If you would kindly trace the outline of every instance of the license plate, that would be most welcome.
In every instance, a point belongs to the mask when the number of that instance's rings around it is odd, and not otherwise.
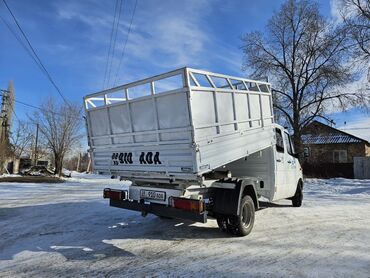
[[[161,191],[142,190],[141,190],[140,193],[140,195],[141,199],[145,199],[160,200],[164,201],[166,197],[166,193]]]

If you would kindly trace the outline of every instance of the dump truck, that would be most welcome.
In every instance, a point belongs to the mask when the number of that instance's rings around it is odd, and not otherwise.
[[[249,235],[253,227],[255,218],[255,211],[259,209],[259,201],[261,197],[270,202],[283,199],[290,199],[294,207],[301,207],[303,196],[303,185],[302,170],[288,132],[274,122],[271,88],[271,83],[220,74],[186,67],[169,72],[85,96],[84,101],[89,148],[94,171],[129,181],[131,185],[120,188],[104,188],[103,197],[109,199],[110,206],[142,212],[143,217],[149,213],[165,218],[176,218],[206,223],[208,218],[215,218],[221,230],[239,236]]]

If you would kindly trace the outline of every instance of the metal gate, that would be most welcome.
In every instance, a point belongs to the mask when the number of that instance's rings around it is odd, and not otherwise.
[[[354,178],[359,179],[370,179],[370,157],[354,157]]]

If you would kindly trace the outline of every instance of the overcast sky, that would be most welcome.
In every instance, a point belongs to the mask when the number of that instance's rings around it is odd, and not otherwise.
[[[136,11],[121,68],[117,67],[122,51],[134,6],[136,0],[123,0],[122,11],[115,52],[115,57],[112,63],[109,86],[120,84],[168,71],[178,67],[188,66],[227,74],[243,76],[247,74],[241,70],[242,58],[240,37],[247,32],[262,30],[275,10],[279,8],[282,2],[277,0],[242,0],[238,1],[200,0],[169,1],[161,0],[138,0]],[[64,94],[69,100],[82,103],[82,96],[102,89],[109,45],[115,1],[86,0],[82,1],[70,0],[6,0],[43,62]],[[51,94],[62,101],[55,90],[4,24],[0,22],[1,45],[0,58],[0,88],[6,88],[8,80],[13,80],[17,99],[38,106],[42,100]],[[328,0],[319,1],[322,14],[328,17],[335,17],[335,6]],[[346,113],[347,127],[354,121],[360,121],[370,116],[355,110]],[[0,14],[15,31],[15,26],[4,4],[0,1]],[[16,112],[21,117],[25,117],[25,113],[30,112],[29,108],[16,103]],[[335,115],[338,125],[344,125],[343,114]]]

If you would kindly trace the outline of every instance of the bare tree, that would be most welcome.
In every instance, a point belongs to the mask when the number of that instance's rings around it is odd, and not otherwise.
[[[30,152],[33,138],[33,135],[31,130],[26,122],[19,120],[18,121],[16,127],[11,133],[10,136],[10,144],[12,152],[14,156],[14,157],[19,158],[27,152]]]
[[[83,153],[79,152],[78,153],[65,160],[65,167],[69,170],[73,170],[83,172],[83,171],[87,171],[89,159],[89,157],[88,153],[84,152]],[[79,164],[79,168],[78,165],[78,163]]]
[[[367,0],[340,0],[341,8],[342,6],[341,13],[347,32],[350,36],[354,43],[353,48],[354,52],[353,52],[355,59],[364,62],[368,66],[370,59],[370,2]]]
[[[63,161],[66,154],[73,149],[73,147],[77,145],[82,137],[81,130],[81,119],[82,119],[79,106],[68,104],[62,104],[56,103],[54,99],[51,98],[41,105],[42,110],[36,112],[32,118],[32,121],[39,124],[39,129],[46,142],[48,148],[52,153],[53,161],[55,168],[55,174],[61,175],[63,166]]]
[[[294,144],[297,150],[301,150],[301,133],[304,128],[317,117],[324,116],[330,107],[338,105],[342,106],[359,101],[360,97],[348,91],[344,92],[339,89],[355,79],[348,62],[349,56],[347,52],[349,42],[343,29],[328,22],[320,15],[317,3],[310,1],[287,0],[269,21],[264,33],[258,32],[249,33],[243,36],[244,65],[245,69],[253,69],[253,77],[269,76],[275,88],[273,92],[275,110],[283,116],[294,132]]]
[[[9,142],[8,140],[0,140],[0,173],[4,173],[5,172],[7,167],[6,163],[9,158],[10,156],[11,158],[12,154]]]

